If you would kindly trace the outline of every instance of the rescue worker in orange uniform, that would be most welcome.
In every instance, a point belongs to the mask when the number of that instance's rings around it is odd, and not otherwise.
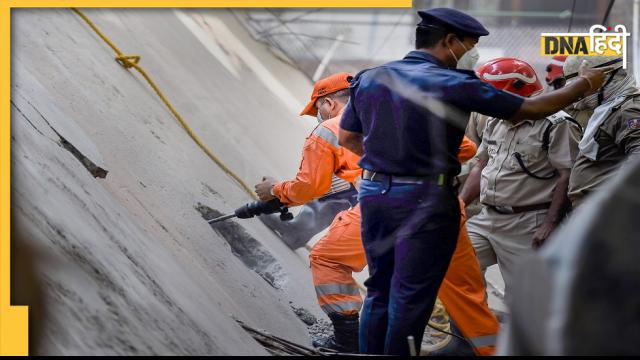
[[[311,100],[300,115],[316,116],[320,123],[305,141],[299,172],[294,180],[281,182],[268,177],[255,187],[259,198],[266,201],[276,198],[288,206],[300,205],[324,195],[330,189],[333,174],[355,185],[362,171],[357,164],[359,157],[338,144],[338,130],[342,112],[349,98],[348,86],[352,76],[347,73],[340,73],[321,80],[315,84]],[[357,284],[351,273],[362,271],[367,263],[361,239],[360,224],[361,220],[359,204],[349,209],[338,213],[325,236],[313,247],[310,256],[311,270],[319,304],[328,315],[334,326],[334,336],[325,343],[314,345],[330,348],[344,352],[358,352],[359,311],[362,305],[362,298]],[[463,335],[473,343],[478,355],[492,355],[499,324],[485,301],[484,285],[479,265],[469,239],[465,231],[461,231],[459,240],[448,271],[440,289],[439,296]],[[459,157],[463,162],[473,157],[476,151],[476,145],[466,138],[462,145]]]
[[[362,171],[357,164],[360,157],[338,145],[337,134],[342,111],[349,98],[349,84],[352,76],[347,73],[339,73],[319,81],[315,84],[311,100],[300,115],[316,116],[320,123],[307,138],[304,145],[301,164],[296,179],[277,183],[273,178],[265,177],[264,181],[256,186],[256,192],[260,199],[267,201],[277,197],[284,204],[291,206],[301,205],[324,195],[331,188],[333,174],[355,185],[356,179],[360,177]],[[330,226],[328,232],[319,240],[310,253],[311,270],[319,304],[330,319],[334,327],[334,336],[325,343],[314,345],[344,352],[358,353],[359,312],[363,301],[358,286],[351,273],[362,271],[366,265],[366,259],[360,236],[360,209],[358,204],[349,209],[339,212]]]
[[[464,204],[459,199],[461,212],[460,230],[456,247],[449,266],[438,292],[438,296],[453,321],[452,327],[454,333],[459,333],[467,339],[473,347],[465,353],[454,353],[458,351],[465,351],[466,344],[453,340],[450,346],[430,352],[421,351],[421,355],[437,356],[442,355],[474,355],[489,356],[494,354],[499,326],[499,322],[487,305],[484,280],[476,254],[465,226],[467,218]],[[471,140],[465,136],[458,154],[458,159],[462,164],[474,157],[478,146]]]

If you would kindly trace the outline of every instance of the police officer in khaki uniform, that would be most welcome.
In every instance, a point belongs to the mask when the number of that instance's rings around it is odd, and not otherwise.
[[[586,111],[590,110],[594,112],[590,118],[579,146],[580,152],[571,173],[569,191],[569,197],[574,208],[578,206],[588,194],[594,191],[611,178],[618,168],[628,159],[640,156],[640,90],[636,85],[633,75],[622,68],[620,62],[620,67],[609,74],[609,78],[605,80],[605,84],[599,92],[585,98],[574,105],[577,109]],[[576,57],[572,56],[566,60],[564,68],[565,76],[577,72],[578,66],[584,59],[592,67],[618,60],[613,57]]]
[[[488,120],[478,152],[479,163],[473,169],[461,193],[464,202],[469,203],[479,196],[483,207],[480,213],[467,221],[467,228],[482,269],[498,263],[508,292],[514,271],[522,257],[530,254],[547,239],[566,213],[568,203],[567,192],[570,171],[578,152],[578,144],[581,134],[581,127],[563,111],[548,117],[546,121],[524,121],[515,125],[507,121],[494,118]],[[526,97],[540,93],[543,88],[532,67],[526,62],[511,58],[500,58],[488,62],[478,69],[478,76],[496,87]]]

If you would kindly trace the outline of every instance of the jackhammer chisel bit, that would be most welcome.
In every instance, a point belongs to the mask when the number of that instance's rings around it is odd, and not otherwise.
[[[219,222],[230,219],[236,217],[236,215],[234,214],[229,214],[231,215],[226,215],[219,217],[213,219],[207,220],[209,224],[211,224]]]
[[[245,219],[264,214],[280,213],[280,219],[283,221],[288,221],[293,219],[293,214],[289,213],[288,208],[277,199],[267,201],[260,201],[260,200],[249,203],[235,210],[234,214],[225,215],[214,219],[208,220],[209,225],[236,217],[241,219]]]

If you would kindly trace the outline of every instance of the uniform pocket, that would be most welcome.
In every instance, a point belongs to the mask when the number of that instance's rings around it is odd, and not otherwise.
[[[520,155],[523,163],[527,168],[533,167],[536,162],[540,160],[543,155],[542,147],[538,145],[520,144],[515,145],[515,151],[511,154],[509,159],[508,164],[511,170],[518,171],[523,171],[521,165],[520,165],[516,156],[516,153]]]
[[[494,162],[500,148],[501,144],[495,140],[487,140],[486,139],[487,143],[488,165]]]

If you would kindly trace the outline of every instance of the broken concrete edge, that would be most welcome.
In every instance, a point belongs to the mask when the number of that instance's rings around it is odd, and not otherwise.
[[[40,112],[34,107],[33,107],[38,113],[46,124],[58,138],[57,142],[59,146],[70,152],[89,172],[94,178],[105,178],[109,174],[107,170],[97,165],[81,152],[70,142],[58,132]],[[46,136],[41,132],[30,122],[29,118],[12,99],[10,102],[14,109],[20,113],[24,119],[30,123],[41,135]]]
[[[68,141],[63,137],[58,134],[60,137],[59,143],[62,147],[68,151],[81,162],[82,165],[96,178],[106,178],[108,171],[97,165],[92,162],[89,158],[85,156],[75,147]]]

